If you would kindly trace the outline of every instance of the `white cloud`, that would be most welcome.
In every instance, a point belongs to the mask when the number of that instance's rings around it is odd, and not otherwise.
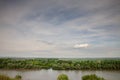
[[[74,48],[86,48],[90,45],[86,43],[84,44],[78,44],[74,45]]]

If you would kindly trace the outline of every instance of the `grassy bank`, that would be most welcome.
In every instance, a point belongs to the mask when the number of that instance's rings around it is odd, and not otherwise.
[[[4,75],[2,75],[0,73],[0,80],[21,80],[23,78],[19,75],[16,75],[15,78],[12,78],[8,76]]]
[[[96,76],[98,75],[92,74],[90,75],[86,75],[82,76],[82,80],[106,80],[104,78],[100,77]],[[15,78],[12,78],[8,76],[4,75],[1,75],[0,73],[0,80],[22,80],[22,77],[20,75],[16,75]],[[65,74],[60,74],[57,78],[56,80],[69,80],[69,77]]]

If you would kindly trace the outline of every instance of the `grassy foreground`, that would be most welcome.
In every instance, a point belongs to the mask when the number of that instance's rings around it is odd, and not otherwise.
[[[104,78],[100,77],[96,76],[98,75],[92,74],[90,75],[88,75],[82,76],[82,80],[106,80]],[[0,80],[22,80],[22,77],[20,75],[16,75],[16,77],[15,78],[11,78],[5,75],[0,75]],[[57,78],[57,80],[69,80],[68,76],[65,74],[60,74]]]
[[[82,80],[106,80],[104,78],[100,77],[96,76],[98,75],[92,74],[90,75],[86,75],[82,76]],[[57,78],[57,80],[69,80],[68,76],[65,74],[60,74]]]
[[[82,76],[82,80],[106,80],[104,78],[100,77],[96,76],[98,75],[92,74],[90,75],[88,75]]]
[[[112,58],[108,59],[59,59],[55,58],[57,59],[53,58],[33,58],[29,59],[23,58],[0,58],[0,69],[48,69],[52,68],[54,70],[120,70],[120,60],[119,58],[111,59]]]
[[[5,75],[1,75],[0,73],[0,80],[21,80],[23,78],[19,75],[16,75],[15,78],[11,78]]]

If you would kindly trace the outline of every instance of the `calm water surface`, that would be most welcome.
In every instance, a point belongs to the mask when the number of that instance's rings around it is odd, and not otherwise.
[[[21,70],[0,70],[0,74],[4,74],[9,76],[12,77],[16,77],[14,76],[18,74],[22,76],[22,80],[57,80],[57,76],[62,73],[67,74],[68,75],[70,80],[81,80],[81,76],[88,74],[95,74],[101,77],[103,77],[107,80],[120,80],[120,71],[85,71],[77,70],[79,71],[73,70],[67,71],[63,71],[48,69],[50,70],[31,70],[33,71],[29,70],[25,71]]]

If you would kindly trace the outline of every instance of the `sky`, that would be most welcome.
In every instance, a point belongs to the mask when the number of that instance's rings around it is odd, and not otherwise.
[[[45,57],[56,58],[84,58],[89,57],[87,58],[104,57],[120,57],[120,0],[0,0],[0,57],[40,57],[47,58]]]

